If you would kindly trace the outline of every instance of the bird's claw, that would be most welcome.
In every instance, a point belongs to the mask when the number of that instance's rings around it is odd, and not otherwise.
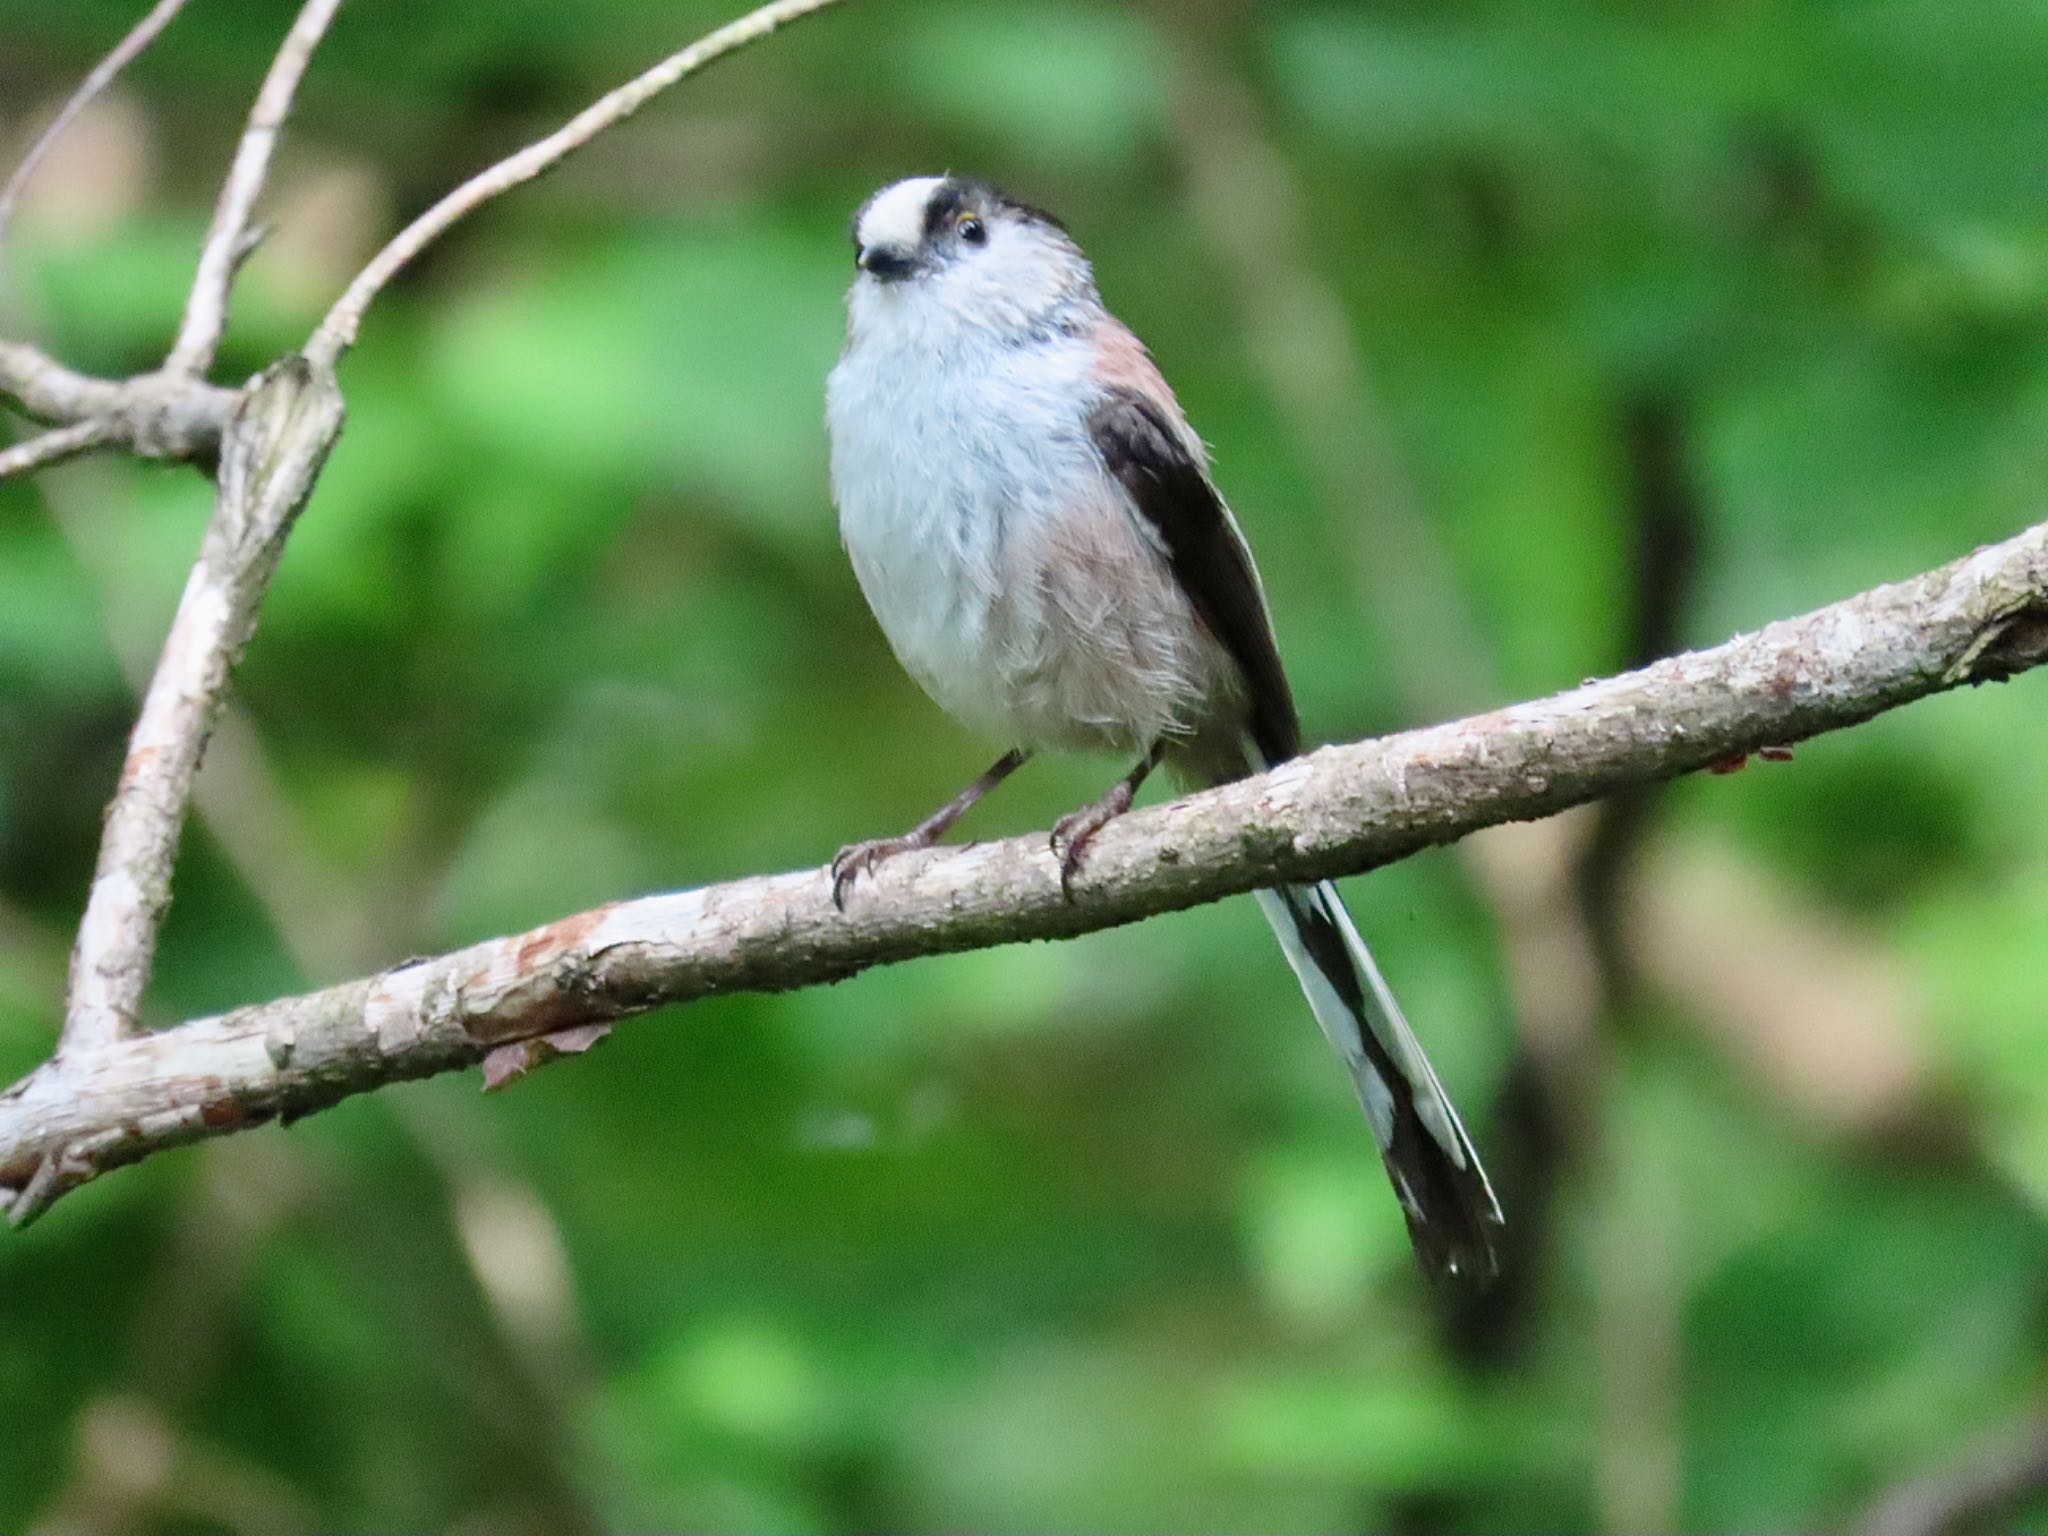
[[[832,898],[835,908],[844,913],[847,896],[861,874],[873,872],[882,862],[898,854],[930,845],[929,840],[906,835],[865,841],[843,847],[831,861]]]
[[[1129,808],[1130,796],[1113,793],[1103,799],[1059,818],[1052,829],[1047,843],[1060,863],[1060,883],[1063,897],[1070,902],[1074,899],[1073,882],[1083,863],[1088,846],[1105,825]]]

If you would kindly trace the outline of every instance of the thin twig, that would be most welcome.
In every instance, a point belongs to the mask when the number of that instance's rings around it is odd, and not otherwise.
[[[393,1082],[472,1065],[505,1046],[580,1048],[609,1019],[731,990],[781,990],[839,979],[872,965],[1023,940],[1067,937],[1269,885],[1357,872],[1509,820],[1533,818],[1772,745],[1847,726],[1950,687],[1949,670],[1984,631],[2021,612],[2048,612],[2048,522],[1942,568],[1728,642],[1543,700],[1378,741],[1324,749],[1270,773],[1114,821],[1100,836],[1069,900],[1042,834],[900,857],[860,886],[843,914],[834,907],[823,867],[622,903],[312,994],[262,1004],[153,1035],[68,1051],[0,1096],[0,1203],[18,1223],[97,1174],[171,1146],[314,1110]],[[2001,676],[2036,656],[1992,647],[1970,680]]]
[[[140,456],[157,459],[210,461],[217,451],[222,432],[240,394],[193,378],[177,378],[158,371],[123,380],[106,380],[72,371],[27,343],[0,340],[0,395],[14,400],[24,414],[48,424],[62,426],[95,423],[106,432],[105,442],[122,444]]]
[[[544,173],[599,135],[634,114],[652,98],[714,62],[772,34],[778,28],[841,2],[837,0],[775,0],[699,39],[595,102],[559,129],[463,182],[394,237],[351,283],[313,333],[304,355],[317,364],[332,367],[353,342],[366,309],[393,276],[454,224],[486,202]]]
[[[111,431],[104,421],[89,420],[51,430],[0,451],[0,481],[46,468],[89,452],[111,440]]]
[[[266,179],[272,153],[302,77],[342,0],[306,0],[262,83],[220,194],[202,249],[180,330],[165,363],[165,371],[174,375],[201,376],[210,367],[226,324],[228,301],[256,204]]]
[[[259,608],[285,539],[340,428],[343,408],[331,374],[294,359],[273,367],[247,392],[224,440],[217,504],[141,710],[104,829],[95,876],[75,943],[60,1053],[91,1053],[135,1032],[195,776],[233,666],[254,630]]]
[[[89,74],[35,141],[0,191],[0,249],[4,249],[10,220],[19,198],[35,170],[78,114],[136,57],[149,46],[185,5],[186,0],[160,0]]]

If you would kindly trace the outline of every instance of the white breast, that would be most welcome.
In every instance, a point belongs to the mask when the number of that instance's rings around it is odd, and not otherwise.
[[[1217,654],[1178,591],[1155,537],[1104,470],[1088,434],[1086,417],[1098,395],[1086,342],[1059,336],[1018,345],[980,333],[934,333],[906,306],[882,323],[861,325],[827,386],[832,476],[842,535],[861,587],[901,663],[943,709],[997,742],[1035,748],[1103,749],[1134,753],[1195,724],[1214,688]],[[865,301],[900,305],[904,295],[880,291]]]

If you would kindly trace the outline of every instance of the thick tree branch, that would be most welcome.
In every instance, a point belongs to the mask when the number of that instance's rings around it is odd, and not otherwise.
[[[630,117],[654,97],[720,59],[765,38],[783,26],[835,4],[840,0],[775,0],[701,38],[595,102],[551,134],[482,171],[450,192],[393,238],[354,279],[317,328],[304,351],[310,360],[330,368],[353,343],[366,309],[394,275],[457,222],[488,201],[548,171],[602,133]]]
[[[1949,565],[1728,642],[1546,699],[1377,741],[1327,748],[1265,775],[1124,818],[1103,831],[1069,901],[1042,835],[906,856],[887,865],[838,913],[822,867],[617,904],[360,981],[61,1056],[0,1096],[0,1198],[18,1223],[96,1174],[170,1146],[312,1111],[385,1084],[470,1065],[511,1042],[556,1040],[577,1049],[591,1026],[658,1006],[729,991],[786,989],[844,978],[870,965],[1009,942],[1072,936],[1274,883],[1357,872],[1505,821],[1541,817],[1601,796],[1844,726],[1957,685],[2004,678],[2048,659],[2048,523]]]
[[[60,1055],[99,1050],[135,1030],[194,780],[231,671],[251,635],[283,543],[342,424],[342,402],[331,375],[294,358],[272,368],[245,394],[225,436],[216,506],[144,701],[104,829],[96,872],[74,950]]]
[[[131,61],[148,47],[184,6],[187,0],[160,0],[121,41],[96,65],[32,145],[0,190],[0,249],[4,249],[8,229],[17,200],[45,156],[77,116]]]
[[[226,324],[229,296],[237,269],[246,252],[251,219],[266,178],[272,153],[306,68],[342,0],[306,0],[265,76],[218,198],[215,212],[204,242],[180,330],[165,363],[166,373],[199,377],[210,367]]]

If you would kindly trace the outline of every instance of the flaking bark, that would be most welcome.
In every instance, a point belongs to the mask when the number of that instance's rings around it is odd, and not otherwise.
[[[1697,652],[1536,701],[1375,741],[1325,748],[1264,775],[1126,816],[1102,831],[1069,900],[1043,835],[901,856],[861,883],[841,914],[824,867],[622,902],[310,995],[269,1002],[54,1061],[0,1096],[0,1197],[18,1223],[96,1174],[181,1143],[308,1113],[389,1083],[473,1065],[494,1049],[721,992],[782,990],[841,979],[874,964],[1033,939],[1064,938],[1277,883],[1356,873],[1506,821],[1542,817],[1625,787],[1675,776],[1838,728],[1959,685],[2003,678],[2043,661],[2048,622],[2048,523],[1933,571]]]

